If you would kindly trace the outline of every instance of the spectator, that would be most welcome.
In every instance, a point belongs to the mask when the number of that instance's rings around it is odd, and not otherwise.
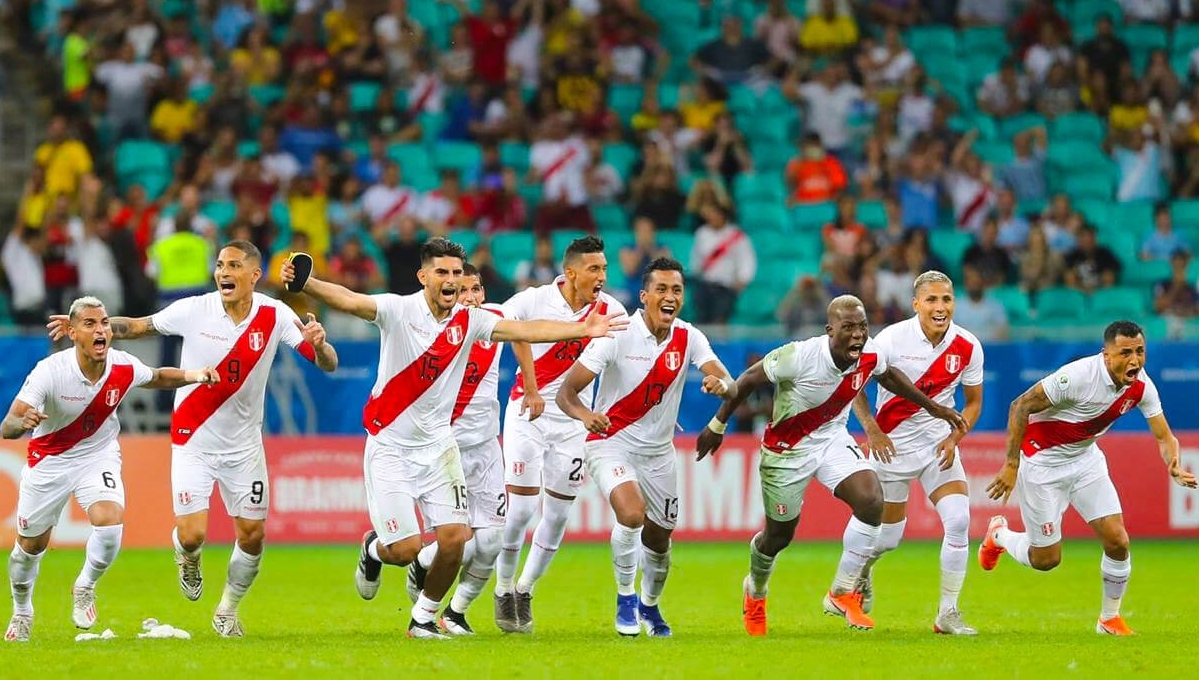
[[[1025,54],[1024,61],[1025,72],[1030,76],[1035,86],[1045,82],[1049,69],[1056,64],[1070,65],[1073,58],[1072,52],[1068,46],[1063,44],[1062,37],[1051,22],[1044,22],[1041,26],[1037,42],[1030,47]]]
[[[660,151],[673,166],[676,174],[683,174],[689,172],[689,163],[688,154],[690,150],[699,140],[699,135],[693,130],[683,128],[681,124],[681,118],[677,110],[668,110],[659,115],[658,126],[647,134],[647,139],[660,147]]]
[[[977,103],[980,110],[989,115],[999,118],[1005,118],[1021,113],[1027,109],[1030,102],[1030,88],[1027,78],[1016,71],[1016,63],[1011,57],[1005,57],[1000,63],[998,72],[987,75],[977,93]]]
[[[1142,96],[1141,90],[1136,80],[1129,78],[1120,85],[1120,97],[1119,102],[1110,108],[1108,121],[1111,133],[1119,138],[1125,133],[1141,128],[1148,122],[1149,116],[1148,106]]]
[[[520,230],[526,226],[528,218],[528,212],[525,200],[519,193],[517,173],[513,168],[504,168],[500,175],[487,175],[483,179],[479,213],[478,228],[481,233],[487,234],[499,232]]]
[[[951,156],[950,170],[946,176],[946,186],[952,203],[956,229],[975,233],[979,231],[985,218],[995,205],[995,193],[991,185],[991,169],[969,148],[978,135],[977,130],[973,130],[959,141]]]
[[[615,83],[640,83],[654,76],[663,74],[668,64],[668,54],[658,44],[639,32],[638,24],[633,21],[624,21],[619,24],[614,36],[603,40],[600,46],[601,68],[610,75],[610,80]]]
[[[257,26],[251,28],[244,33],[239,45],[229,56],[229,67],[243,84],[249,86],[260,86],[275,83],[282,71],[282,59],[278,51],[268,43],[269,38],[266,27]]]
[[[965,295],[957,298],[954,308],[954,322],[973,333],[983,343],[1009,340],[1009,322],[1007,312],[1001,303],[987,294],[984,278],[978,271],[971,267],[964,267],[963,272],[963,286]]]
[[[384,165],[388,160],[386,139],[382,134],[370,135],[367,148],[367,153],[358,157],[353,166],[354,175],[361,182],[368,185],[377,183],[381,178]]]
[[[1162,199],[1164,192],[1164,179],[1159,148],[1156,142],[1147,139],[1144,133],[1139,129],[1134,129],[1129,133],[1127,146],[1118,146],[1113,150],[1112,155],[1119,169],[1118,175],[1117,200],[1123,202],[1145,200],[1156,201]]]
[[[799,56],[798,49],[798,40],[803,25],[790,10],[785,0],[768,0],[766,10],[754,20],[754,36],[764,44],[773,59],[781,65],[790,66],[796,63]]]
[[[1131,73],[1131,54],[1127,44],[1116,35],[1111,17],[1107,12],[1097,16],[1094,23],[1095,33],[1094,37],[1082,44],[1080,51],[1080,80],[1087,83],[1093,74],[1101,74],[1107,85],[1109,90],[1113,90],[1120,79]]]
[[[1030,228],[1029,222],[1016,212],[1016,201],[1014,193],[1009,189],[1004,188],[997,191],[995,218],[998,228],[997,243],[1011,255],[1019,254],[1027,245]]]
[[[827,291],[817,278],[811,275],[804,274],[799,277],[780,303],[776,313],[776,319],[782,324],[789,337],[805,337],[822,332],[827,318],[827,307],[831,299]]]
[[[897,130],[900,143],[905,149],[919,133],[929,133],[933,127],[937,105],[930,95],[926,76],[922,68],[917,65],[905,75],[904,90],[899,96],[897,118]],[[880,126],[884,116],[879,115]]]
[[[424,28],[409,16],[408,7],[408,0],[389,0],[388,9],[374,20],[372,27],[377,42],[384,55],[387,64],[390,81],[394,83],[406,83],[409,76],[408,70],[411,62],[411,55],[423,45],[425,38]]]
[[[447,85],[453,88],[460,88],[465,86],[473,79],[474,73],[473,68],[474,56],[470,41],[469,32],[466,24],[460,22],[450,26],[450,44],[448,49],[442,52],[439,58],[439,69]]]
[[[888,195],[892,184],[891,172],[892,160],[888,157],[881,139],[878,135],[874,135],[866,140],[864,158],[854,171],[854,183],[858,188],[859,196],[864,200],[879,200]]]
[[[288,248],[275,253],[271,258],[264,274],[264,284],[271,293],[290,307],[303,321],[307,321],[306,315],[310,313],[316,315],[319,311],[319,305],[314,299],[301,293],[292,293],[287,291],[280,277],[283,265],[292,252],[305,252],[311,254],[313,258],[312,275],[319,278],[328,278],[328,264],[326,253],[315,246],[305,231],[297,230],[292,232]],[[306,181],[302,176],[296,184],[301,185]]]
[[[189,99],[187,82],[180,78],[173,78],[167,84],[168,94],[154,107],[150,120],[150,130],[159,140],[169,144],[178,144],[187,135],[195,131],[199,120],[199,108],[196,102]]]
[[[813,132],[803,136],[800,145],[800,155],[790,160],[785,171],[785,176],[791,192],[788,201],[788,205],[817,203],[831,200],[848,186],[848,178],[844,169],[837,157],[827,153],[818,134]]]
[[[362,206],[371,225],[372,230],[381,229],[385,232],[392,232],[401,216],[417,216],[419,208],[419,196],[411,189],[401,184],[401,173],[399,164],[392,160],[388,160],[384,163],[381,181],[367,189],[362,196]]]
[[[981,26],[1006,27],[1014,19],[1017,0],[959,0],[957,7],[957,19],[962,27]]]
[[[1046,129],[1042,126],[1037,126],[1017,133],[1013,139],[1014,160],[1002,170],[1002,183],[1012,191],[1016,200],[1023,202],[1043,202],[1047,196],[1047,184],[1045,168],[1045,156],[1048,143]]]
[[[1190,248],[1185,237],[1174,231],[1169,202],[1160,202],[1155,205],[1154,212],[1154,230],[1146,236],[1141,245],[1139,256],[1141,261],[1167,261],[1180,251],[1190,253]]]
[[[254,0],[224,0],[216,14],[212,27],[213,35],[221,46],[228,50],[237,46],[244,38],[244,34],[255,22],[256,9]]]
[[[340,250],[345,240],[363,232],[366,226],[365,215],[360,197],[361,184],[354,175],[341,175],[333,182],[330,194],[333,199],[329,204],[327,216],[334,239],[334,250]]]
[[[921,10],[920,3],[916,0],[871,0],[868,7],[871,18],[879,24],[888,26],[911,27],[919,21]]]
[[[516,268],[514,276],[517,292],[527,288],[553,282],[561,273],[561,268],[555,259],[552,241],[548,235],[543,235],[536,237],[532,259],[519,262]]]
[[[1008,253],[998,242],[999,229],[995,217],[988,217],[977,235],[974,243],[964,252],[962,265],[973,269],[981,275],[985,286],[990,287],[1007,283],[1012,269],[1012,262]]]
[[[733,413],[732,431],[743,433],[751,433],[758,437],[762,436],[774,413],[774,399],[775,387],[770,384],[766,384],[749,394]],[[764,359],[763,355],[752,352],[747,355],[745,369],[753,367]]]
[[[646,167],[643,177],[639,177],[633,184],[631,197],[633,205],[632,214],[634,218],[645,217],[663,228],[673,229],[678,227],[683,217],[687,199],[679,187],[674,169],[670,165],[659,164]]]
[[[97,212],[84,217],[82,231],[75,246],[75,257],[87,266],[79,267],[79,295],[93,295],[104,301],[106,309],[112,316],[121,315],[125,309],[125,299],[122,280],[114,254],[106,240],[111,228],[106,214]]]
[[[489,245],[485,242],[481,242],[469,256],[469,261],[479,272],[481,282],[489,294],[494,299],[506,300],[516,293],[511,283],[502,276],[494,265]]]
[[[331,281],[359,293],[373,293],[384,289],[385,280],[374,258],[366,253],[358,236],[352,235],[345,239],[338,254],[334,255],[329,261],[328,268]]]
[[[386,143],[399,143],[419,141],[424,133],[421,123],[406,110],[397,109],[395,93],[388,88],[382,88],[376,99],[375,106],[360,115],[358,124],[369,135],[382,137]]]
[[[1080,92],[1080,99],[1086,110],[1101,118],[1106,120],[1113,105],[1112,94],[1116,86],[1109,86],[1103,73],[1096,72],[1090,74],[1088,80],[1083,82],[1083,86]]]
[[[639,304],[642,274],[646,266],[655,259],[662,257],[673,257],[672,253],[658,241],[656,227],[652,221],[644,217],[639,217],[633,221],[632,228],[634,239],[632,244],[621,248],[619,252],[619,263],[626,283],[621,302],[629,308],[636,308]]]
[[[352,18],[347,18],[348,24],[352,29],[346,31],[343,39],[349,41],[343,43],[336,55],[339,70],[344,81],[359,81],[372,82],[385,85],[388,79],[388,65],[386,56],[373,31],[370,30],[364,17],[360,15]],[[326,14],[326,20],[333,14],[331,12]]]
[[[596,103],[603,95],[603,84],[600,78],[598,61],[584,43],[580,34],[571,34],[568,53],[550,62],[547,74],[547,82],[552,82],[558,104],[564,109],[580,113],[593,109]]]
[[[1067,254],[1064,261],[1065,265],[1064,281],[1067,286],[1089,293],[1101,288],[1105,288],[1117,285],[1122,267],[1121,263],[1111,250],[1097,243],[1095,226],[1084,224],[1078,233],[1078,245],[1074,250]]]
[[[698,228],[703,222],[703,218],[699,215],[701,207],[710,202],[714,203],[728,211],[733,211],[733,202],[721,178],[710,176],[695,179],[687,196],[685,208],[687,214],[693,218],[694,223],[691,227]]]
[[[320,108],[311,105],[304,109],[300,123],[286,126],[279,137],[279,147],[296,159],[301,170],[310,169],[313,157],[321,151],[336,155],[341,151],[341,140],[333,129],[322,122]]]
[[[1052,120],[1064,114],[1073,112],[1077,110],[1080,96],[1077,85],[1071,78],[1071,71],[1065,63],[1055,62],[1050,66],[1044,83],[1036,90],[1035,107],[1038,113]]]
[[[544,123],[544,135],[530,147],[530,181],[541,183],[543,201],[537,210],[534,229],[539,233],[546,233],[558,229],[576,229],[591,232],[595,231],[595,223],[587,202],[586,169],[589,164],[589,153],[585,142],[579,136],[570,134],[568,117],[560,115]]]
[[[709,172],[719,176],[725,186],[732,186],[737,175],[753,172],[753,160],[741,133],[736,127],[732,117],[728,112],[719,114],[716,118],[714,130],[700,143],[700,149],[704,154],[704,165]]]
[[[302,174],[290,185],[287,205],[293,234],[302,233],[306,235],[308,252],[315,256],[319,254],[324,259],[330,252],[332,241],[331,228],[328,219],[328,199],[326,187],[310,174]]]
[[[706,223],[695,232],[689,270],[697,280],[696,317],[698,323],[726,324],[731,317],[737,298],[756,275],[757,261],[752,242],[739,227],[730,223],[728,213],[712,203],[700,209]]]
[[[848,68],[844,63],[835,60],[819,70],[816,78],[795,88],[785,88],[806,107],[806,131],[817,134],[825,149],[839,157],[849,151],[851,143],[850,117],[854,110],[862,104],[863,91],[849,79]]]
[[[173,217],[163,219],[170,230],[152,243],[147,252],[147,274],[156,284],[159,295],[160,308],[176,300],[207,291],[211,284],[215,251],[213,242],[192,230],[190,226],[193,215],[182,205]],[[160,223],[160,233],[164,230]]]
[[[516,86],[508,86],[501,97],[492,99],[485,109],[480,135],[486,139],[523,141],[529,133],[532,123],[526,107],[521,89]]]
[[[603,158],[603,141],[595,136],[587,139],[589,163],[585,170],[585,179],[589,200],[596,204],[608,204],[613,203],[624,193],[624,183],[614,166]]]
[[[269,207],[280,188],[280,181],[264,167],[262,156],[254,155],[245,159],[240,168],[239,173],[231,188],[233,199],[240,204],[243,200],[247,200],[256,205],[265,208]]]
[[[726,112],[727,106],[717,92],[717,84],[707,79],[701,79],[691,91],[690,95],[680,105],[679,112],[682,118],[683,127],[693,132],[696,138],[713,131],[718,117]]]
[[[722,19],[720,37],[700,47],[693,59],[693,66],[703,75],[726,85],[742,83],[761,76],[769,69],[771,58],[770,53],[759,39],[744,37],[742,20],[733,14]]]
[[[824,225],[822,229],[821,238],[825,256],[849,260],[857,253],[859,242],[868,237],[868,230],[857,220],[856,211],[857,205],[855,199],[848,195],[842,195],[837,202],[837,215],[833,221]]]
[[[1182,323],[1194,319],[1199,313],[1199,289],[1189,276],[1188,268],[1191,260],[1190,251],[1180,249],[1170,255],[1171,277],[1155,284],[1153,309],[1155,313],[1166,317],[1172,331],[1171,337],[1179,337]]]
[[[204,188],[207,200],[214,201],[233,201],[233,187],[241,173],[242,162],[238,151],[237,132],[233,127],[224,126],[218,129],[213,144],[200,156],[194,182]]]
[[[1040,290],[1058,285],[1064,270],[1064,263],[1061,255],[1050,248],[1046,233],[1040,226],[1034,226],[1029,233],[1028,245],[1020,260],[1020,287],[1030,295]]]
[[[1172,18],[1173,7],[1174,3],[1170,0],[1120,0],[1120,5],[1123,11],[1125,20],[1131,23],[1149,23],[1167,26]]]
[[[462,184],[459,172],[453,169],[445,169],[440,172],[440,183],[438,188],[425,195],[420,204],[418,214],[429,232],[443,233],[449,229],[469,229],[473,224],[478,212],[478,206],[473,194],[462,191]]]
[[[44,171],[44,193],[49,201],[58,196],[63,195],[74,201],[82,180],[93,172],[92,157],[85,145],[71,136],[67,117],[60,114],[52,116],[47,126],[47,140],[38,146],[34,154],[34,163]]]
[[[883,199],[885,222],[882,228],[872,233],[876,247],[880,250],[884,250],[903,241],[906,230],[903,221],[903,214],[898,199],[893,195],[887,195]]]
[[[156,201],[149,201],[144,187],[139,184],[132,184],[126,192],[126,200],[122,203],[112,203],[113,211],[110,222],[114,229],[130,232],[139,257],[138,269],[144,267],[146,260],[146,251],[155,237],[161,205]]]
[[[11,293],[9,300],[13,319],[20,326],[40,326],[44,324],[48,308],[48,303],[43,258],[47,250],[46,232],[41,229],[31,229],[19,222],[5,237],[0,259]]]
[[[91,23],[80,9],[62,14],[69,18],[61,51],[61,59],[63,75],[63,89],[70,102],[82,102],[86,96],[92,80],[92,69],[90,59],[92,47],[91,35],[93,31]]]
[[[507,52],[510,44],[516,35],[517,25],[513,19],[505,16],[499,0],[484,0],[481,13],[477,16],[472,14],[463,0],[452,0],[463,19],[469,33],[474,59],[473,72],[486,85],[492,87],[502,86],[506,81],[508,74]]]
[[[804,22],[800,36],[800,45],[804,50],[818,56],[837,56],[845,53],[857,44],[859,33],[857,24],[851,12],[847,11],[839,11],[836,0],[821,0],[819,13],[809,15]]]
[[[279,129],[271,125],[263,125],[258,134],[259,151],[264,177],[267,181],[274,181],[280,189],[286,188],[287,184],[300,172],[301,168],[299,161],[292,153],[279,147]]]
[[[917,65],[916,59],[903,43],[899,30],[895,25],[888,25],[884,33],[883,44],[878,44],[866,49],[858,56],[857,63],[866,84],[878,90],[896,90],[907,81],[908,75]]]
[[[155,231],[154,241],[164,240],[180,230],[186,230],[198,235],[215,244],[217,233],[217,225],[209,218],[200,212],[200,194],[198,189],[195,185],[189,184],[183,186],[178,193],[177,207],[173,214],[160,218]]]
[[[409,115],[415,117],[424,114],[441,114],[445,107],[446,88],[442,80],[441,74],[428,53],[421,51],[414,56],[411,80],[411,86],[408,91],[408,102],[407,110]]]
[[[1076,235],[1083,223],[1081,215],[1073,209],[1069,196],[1063,193],[1054,196],[1053,200],[1043,213],[1041,225],[1044,230],[1050,250],[1063,255],[1074,249],[1077,243]]]
[[[165,74],[161,66],[150,62],[139,63],[134,60],[134,47],[126,41],[121,45],[115,58],[101,63],[96,70],[96,79],[106,87],[107,99],[107,123],[112,134],[117,141],[129,138],[139,138],[146,136],[146,119],[147,103],[151,86]]]
[[[1070,25],[1066,19],[1057,9],[1051,0],[1030,0],[1024,11],[1009,28],[1009,36],[1021,55],[1042,35],[1042,28],[1046,24],[1052,25],[1058,34],[1069,40],[1071,33]]]
[[[900,177],[897,183],[898,199],[902,214],[902,223],[905,228],[921,228],[928,229],[936,226],[938,221],[938,207],[941,197],[941,191],[938,179],[940,162],[933,152],[933,146],[914,146],[907,158],[907,169]]]
[[[419,225],[413,216],[405,214],[398,217],[396,221],[395,235],[392,239],[387,232],[381,230],[380,223],[376,224],[372,236],[378,244],[382,245],[388,272],[388,291],[403,295],[420,291],[422,287],[417,278],[417,272],[421,267],[420,250],[424,242],[419,236]]]
[[[1151,102],[1155,100],[1162,106],[1172,107],[1180,100],[1183,87],[1170,62],[1168,54],[1165,50],[1159,48],[1151,51],[1149,61],[1140,83],[1142,97]]]

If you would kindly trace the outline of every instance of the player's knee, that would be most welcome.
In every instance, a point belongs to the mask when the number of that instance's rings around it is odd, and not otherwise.
[[[49,531],[40,536],[30,537],[17,536],[17,544],[24,553],[32,556],[40,554],[48,548],[50,532]]]
[[[483,528],[475,531],[474,535],[475,545],[475,551],[474,562],[480,564],[493,564],[500,553],[502,542],[502,531],[497,528]]]
[[[452,524],[439,527],[436,533],[439,552],[444,551],[456,551],[460,553],[467,542],[471,539],[473,534],[471,529],[467,526],[463,524]]]
[[[418,534],[378,548],[379,556],[384,563],[399,566],[406,566],[414,562],[423,546],[421,538]]]
[[[1029,561],[1032,568],[1041,571],[1049,571],[1060,565],[1061,561],[1061,553],[1060,546],[1054,546],[1049,549],[1033,549],[1029,551]]]
[[[863,495],[853,506],[853,514],[861,521],[872,526],[877,526],[881,525],[884,506],[883,498],[881,493],[868,493]]]
[[[947,513],[941,516],[943,531],[946,536],[967,536],[969,529],[970,519],[968,507],[966,511]]]
[[[1103,545],[1104,553],[1109,557],[1113,559],[1122,560],[1128,557],[1130,544],[1127,532],[1122,526],[1116,531],[1111,532],[1103,537]]]
[[[793,536],[791,532],[772,531],[768,530],[762,534],[760,550],[767,555],[775,555],[779,552],[788,547],[792,540]]]
[[[265,528],[263,523],[259,523],[255,526],[247,527],[239,527],[237,541],[239,548],[244,552],[253,555],[261,554],[264,545],[265,537]]]
[[[201,528],[185,527],[180,526],[177,530],[177,534],[178,540],[183,549],[189,552],[193,552],[200,549],[204,545],[206,537],[205,531]]]
[[[614,508],[617,522],[621,525],[632,529],[641,528],[644,524],[645,520],[646,506],[643,500],[638,497],[634,499],[628,499]]]

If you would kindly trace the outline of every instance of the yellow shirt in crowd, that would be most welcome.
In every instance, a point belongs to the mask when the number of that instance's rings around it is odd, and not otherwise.
[[[77,140],[69,139],[57,144],[48,141],[41,144],[35,152],[35,162],[45,169],[45,193],[49,196],[67,195],[73,198],[77,192],[81,176],[93,172],[93,161],[86,147]]]

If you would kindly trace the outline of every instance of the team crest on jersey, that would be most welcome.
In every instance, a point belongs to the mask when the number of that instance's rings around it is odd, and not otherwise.
[[[525,471],[525,463],[521,461],[514,461],[513,464],[513,474],[517,476],[523,475]]]
[[[856,391],[861,389],[865,381],[865,375],[860,372],[854,374],[851,380],[851,385],[852,389]]]
[[[616,477],[624,477],[626,473],[624,466],[619,465],[613,467],[613,475]]]
[[[1041,532],[1044,536],[1049,537],[1053,535],[1054,531],[1054,522],[1048,522],[1041,525]]]
[[[962,362],[961,356],[957,354],[948,354],[945,358],[945,368],[948,373],[955,374],[960,370]]]
[[[262,350],[265,346],[265,337],[263,331],[251,331],[249,335],[249,346],[253,351],[258,352]]]
[[[386,530],[390,533],[396,533],[399,529],[397,520],[393,518],[389,518],[385,523]]]
[[[1135,405],[1135,401],[1132,399],[1125,399],[1122,403],[1119,410],[1121,415],[1125,414]]]
[[[459,325],[451,325],[446,330],[446,338],[451,344],[457,346],[463,341],[463,328]]]
[[[493,347],[494,343],[488,340],[479,340],[477,342],[478,346],[484,350],[489,350]]]
[[[18,525],[21,530],[28,529],[29,523],[28,525],[28,520],[24,517],[18,517]]]
[[[120,388],[113,388],[106,391],[105,398],[105,404],[110,407],[116,406],[120,399]]]
[[[178,500],[180,505],[189,505],[191,501],[191,497],[190,493],[186,491],[183,491],[178,493]]]
[[[668,369],[672,371],[678,370],[681,365],[681,352],[672,350],[673,351],[667,351],[665,355],[665,364]]]
[[[783,516],[787,515],[788,506],[784,503],[777,503],[775,509],[776,515]]]

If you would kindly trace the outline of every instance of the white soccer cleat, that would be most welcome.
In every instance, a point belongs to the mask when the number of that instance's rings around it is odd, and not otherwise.
[[[9,622],[4,638],[6,642],[28,642],[31,637],[31,633],[33,622],[33,614],[20,614],[14,613]]]
[[[855,589],[862,594],[862,608],[863,612],[868,613],[872,612],[874,597],[872,578],[872,570],[864,576],[858,579]]]
[[[360,552],[355,574],[355,587],[361,598],[368,601],[375,597],[379,589],[381,581],[381,571],[382,563],[370,556],[368,548],[377,538],[377,534],[373,530],[365,533],[360,548]]]
[[[244,637],[245,633],[237,612],[218,612],[214,614],[212,621],[213,628],[219,636],[226,638],[239,638]]]
[[[94,587],[81,587],[75,586],[72,591],[73,599],[72,621],[77,628],[87,630],[93,627],[97,619],[97,612],[95,602],[95,592]]]
[[[190,557],[176,551],[175,558],[179,573],[179,582],[180,590],[189,601],[198,601],[203,593],[203,585],[200,556]]]
[[[421,623],[411,620],[407,632],[407,637],[415,639],[427,639],[446,640],[451,639],[450,636],[442,633],[434,622]]]
[[[935,620],[934,627],[934,631],[939,634],[972,636],[978,634],[978,630],[966,624],[963,619],[960,612],[956,609],[952,609],[947,611],[939,613]]]
[[[454,636],[472,636],[476,634],[467,621],[464,615],[455,611],[448,606],[444,611],[439,621],[440,628],[447,633]]]

